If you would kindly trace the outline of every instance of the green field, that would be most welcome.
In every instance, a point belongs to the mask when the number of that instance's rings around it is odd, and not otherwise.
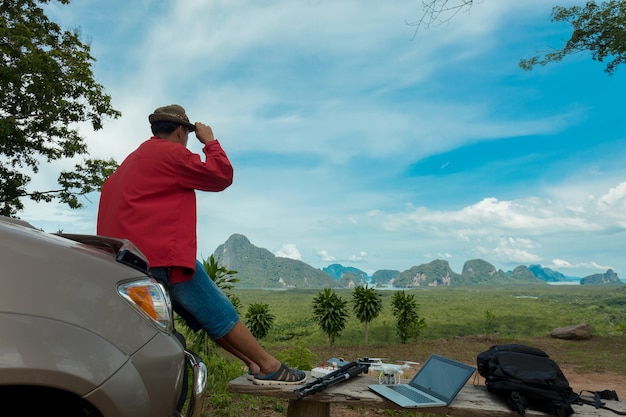
[[[590,323],[594,335],[612,335],[624,333],[626,321],[626,286],[616,286],[524,285],[493,288],[479,286],[473,287],[435,287],[406,290],[415,296],[419,304],[418,314],[426,320],[426,327],[419,336],[419,340],[447,339],[456,337],[477,335],[518,338],[546,335],[553,328],[582,323]],[[294,290],[282,291],[237,289],[233,292],[241,299],[242,316],[250,303],[263,302],[270,306],[270,311],[275,317],[275,328],[263,342],[267,346],[277,346],[296,339],[309,346],[328,344],[327,338],[311,319],[312,311],[312,299],[320,290]],[[395,333],[395,319],[391,312],[390,302],[394,291],[380,291],[384,306],[380,316],[369,324],[369,345],[400,343]],[[354,346],[364,343],[363,325],[351,314],[345,329],[336,341],[336,346]],[[351,301],[351,290],[335,290],[344,299]]]
[[[312,319],[312,299],[322,290],[291,290],[287,291],[240,289],[232,291],[241,301],[241,316],[244,317],[248,304],[261,302],[269,305],[270,313],[275,316],[274,327],[267,337],[259,341],[267,350],[282,360],[294,353],[304,354],[309,369],[333,357],[342,357],[349,360],[367,357],[384,357],[388,362],[408,360],[422,362],[433,352],[474,365],[477,354],[494,344],[519,343],[531,345],[544,350],[561,366],[578,373],[626,372],[626,286],[580,286],[524,285],[492,288],[480,286],[448,288],[425,288],[406,290],[416,297],[419,304],[418,315],[426,320],[426,326],[417,339],[402,345],[395,331],[395,319],[392,314],[390,304],[394,291],[380,291],[384,305],[381,315],[370,324],[369,345],[364,347],[364,327],[351,313],[345,329],[336,340],[334,348],[330,349],[328,340]],[[222,352],[213,355],[208,359],[209,375],[209,396],[206,415],[223,416],[252,415],[277,416],[286,415],[286,400],[230,394],[227,390],[227,382],[245,372],[240,363]],[[586,341],[573,341],[556,339],[548,336],[551,329],[581,323],[590,323],[594,337]],[[336,290],[337,294],[347,300],[351,310],[352,290]],[[415,413],[389,412],[394,416],[411,416]]]

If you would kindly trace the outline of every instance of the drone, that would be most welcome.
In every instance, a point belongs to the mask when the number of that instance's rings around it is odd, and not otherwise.
[[[349,363],[342,358],[332,358],[328,360],[327,359],[326,363],[312,369],[311,372],[311,376],[317,378],[322,377],[334,371]]]
[[[401,382],[401,378],[405,371],[409,369],[414,365],[419,365],[419,362],[407,361],[403,361],[403,363],[384,363],[382,358],[365,358],[359,362],[368,363],[369,372],[373,372],[378,374],[379,382],[381,384],[398,384]],[[311,370],[311,375],[316,378],[322,377],[348,364],[349,363],[342,358],[331,358],[321,365]]]
[[[369,371],[378,372],[379,384],[400,384],[403,373],[414,365],[419,365],[419,362],[405,361],[401,364],[397,363],[384,363],[382,358],[369,358],[370,364]]]

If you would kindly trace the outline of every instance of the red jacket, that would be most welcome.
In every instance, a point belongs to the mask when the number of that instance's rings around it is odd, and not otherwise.
[[[197,247],[196,226],[197,219],[195,190],[218,192],[233,184],[233,168],[217,139],[209,142],[202,148],[207,160],[202,161],[199,155],[192,153],[183,145],[152,137],[130,154],[119,167],[104,183],[100,199],[97,224],[97,234],[107,236],[128,239],[147,257],[151,267],[164,267],[175,266],[195,269]]]

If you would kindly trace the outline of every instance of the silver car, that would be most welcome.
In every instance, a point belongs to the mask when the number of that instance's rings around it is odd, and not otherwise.
[[[198,416],[201,412],[206,382],[206,368],[197,355],[185,349],[184,340],[173,328],[173,315],[168,292],[148,274],[146,258],[128,241],[89,235],[48,234],[23,221],[0,216],[0,415],[36,416],[53,415],[80,417],[144,417]]]

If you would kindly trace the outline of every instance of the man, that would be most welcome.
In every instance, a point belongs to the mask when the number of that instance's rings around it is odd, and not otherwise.
[[[199,122],[192,124],[181,106],[175,104],[158,108],[148,117],[153,136],[138,147],[104,183],[98,211],[97,234],[127,239],[137,246],[148,259],[151,273],[169,288],[175,311],[185,319],[193,330],[204,329],[220,346],[240,359],[247,365],[254,382],[258,384],[295,384],[303,382],[306,377],[304,372],[288,368],[264,350],[239,318],[231,302],[207,275],[201,263],[196,260],[197,245],[196,228],[197,219],[195,190],[220,192],[232,184],[233,168],[210,126]],[[205,160],[187,149],[188,135],[193,132],[202,144]]]

